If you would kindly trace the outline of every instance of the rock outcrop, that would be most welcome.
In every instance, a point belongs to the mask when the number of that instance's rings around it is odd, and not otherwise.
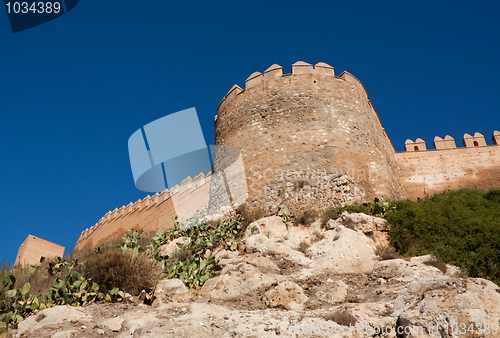
[[[343,214],[338,220],[329,222],[327,229],[322,229],[317,221],[309,227],[286,226],[279,217],[269,217],[250,224],[244,237],[245,251],[224,251],[217,253],[222,270],[199,290],[187,290],[180,280],[164,280],[157,285],[153,307],[142,304],[94,304],[81,308],[60,306],[39,311],[19,324],[19,330],[11,332],[17,337],[168,337],[301,337],[382,337],[386,338],[447,337],[499,337],[500,289],[495,283],[479,278],[466,278],[457,267],[434,264],[431,256],[380,261],[376,254],[376,244],[370,236],[376,231],[385,232],[388,226],[379,219],[361,214]]]

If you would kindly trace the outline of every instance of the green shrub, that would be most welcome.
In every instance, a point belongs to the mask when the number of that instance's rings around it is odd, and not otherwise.
[[[125,296],[124,292],[115,287],[107,293],[99,292],[100,286],[74,269],[78,262],[75,260],[67,261],[58,257],[46,266],[26,266],[25,268],[17,267],[3,272],[3,276],[0,291],[0,330],[5,329],[10,326],[16,327],[19,322],[36,310],[45,308],[56,305],[62,305],[66,304],[74,306],[85,305],[94,300],[103,301],[118,301],[123,300]],[[52,279],[51,285],[46,292],[36,291],[29,281],[18,287],[19,283],[14,274],[19,275],[26,279],[32,280],[33,276],[40,271],[44,272],[44,277]]]
[[[390,224],[390,240],[399,253],[411,256],[429,254],[439,257],[446,263],[459,266],[463,270],[468,272],[470,277],[480,277],[489,279],[500,285],[500,189],[493,189],[486,192],[478,190],[463,189],[456,191],[443,192],[416,202],[410,200],[395,202],[396,209],[387,212],[385,217]]]
[[[184,229],[182,229],[177,225],[172,228],[162,232],[158,231],[156,236],[153,237],[148,249],[161,263],[164,272],[162,277],[173,278],[179,278],[190,288],[195,288],[203,285],[205,281],[214,276],[216,271],[221,269],[216,259],[210,252],[218,247],[236,251],[244,232],[244,226],[239,219],[231,220],[219,221],[216,225],[205,223]],[[169,243],[175,239],[181,237],[189,237],[191,241],[187,241],[178,244],[179,250],[172,256],[160,256],[160,246]]]

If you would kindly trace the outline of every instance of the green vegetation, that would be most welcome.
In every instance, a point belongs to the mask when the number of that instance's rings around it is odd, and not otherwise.
[[[0,329],[5,329],[11,324],[15,326],[25,317],[29,315],[34,311],[38,309],[43,309],[51,306],[68,304],[74,306],[83,306],[93,301],[116,301],[121,300],[126,296],[123,292],[116,288],[107,292],[99,292],[99,285],[93,282],[91,278],[84,277],[84,275],[73,269],[77,264],[77,260],[63,261],[59,256],[46,268],[37,266],[17,267],[13,269],[1,271],[2,277],[2,286],[0,294]],[[52,286],[45,292],[40,291],[30,293],[33,289],[30,282],[23,283],[21,287],[16,287],[18,284],[15,275],[20,273],[22,277],[30,279],[37,275],[34,282],[46,279],[53,279]]]
[[[399,253],[414,256],[414,255],[431,254],[442,259],[446,263],[456,265],[467,271],[470,277],[480,277],[489,279],[500,285],[500,189],[493,189],[486,192],[477,190],[466,189],[437,194],[425,200],[416,202],[408,201],[395,202],[396,209],[387,213],[385,217],[391,225],[390,237],[392,243]]]
[[[374,200],[369,203],[358,204],[340,207],[331,207],[326,210],[322,213],[321,220],[322,226],[325,226],[329,219],[336,219],[345,211],[352,213],[363,213],[379,217],[385,217],[386,213],[396,208],[395,203],[393,202],[386,201],[382,199],[375,198]]]
[[[177,223],[173,228],[163,232],[158,231],[156,236],[153,237],[148,249],[161,264],[164,272],[162,277],[171,278],[178,278],[182,280],[188,288],[193,288],[202,286],[207,280],[215,275],[215,272],[221,269],[217,261],[210,251],[219,247],[235,251],[240,243],[244,231],[241,223],[239,219],[231,220],[219,221],[216,226],[206,223],[194,227],[190,227],[182,230]],[[179,250],[171,256],[161,256],[160,246],[171,242],[178,238],[187,238],[181,243],[177,243]]]
[[[328,220],[337,218],[343,211],[356,212],[361,212],[385,218],[390,223],[390,238],[391,244],[400,255],[411,256],[430,254],[440,259],[434,259],[431,263],[444,269],[440,261],[458,266],[472,277],[479,277],[488,279],[500,285],[500,189],[493,189],[486,191],[463,189],[456,191],[451,191],[440,193],[416,202],[410,200],[391,202],[376,199],[370,203],[326,210],[321,217],[324,225]],[[395,256],[391,252],[388,257]]]
[[[51,262],[39,265],[9,267],[4,263],[0,267],[0,280],[2,284],[0,291],[0,331],[10,325],[15,326],[24,318],[36,310],[52,306],[66,304],[74,306],[81,306],[98,301],[115,302],[127,299],[137,303],[139,294],[146,292],[146,298],[151,294],[160,278],[179,278],[190,288],[200,287],[221,268],[212,253],[216,248],[236,251],[243,235],[244,227],[240,219],[221,221],[214,225],[206,223],[195,226],[191,226],[200,223],[206,215],[204,210],[183,224],[176,223],[174,227],[165,231],[159,231],[154,235],[131,229],[121,240],[107,243],[92,250],[77,253],[66,259],[58,257]],[[179,248],[173,255],[162,256],[160,247],[178,238],[190,239],[177,244]]]

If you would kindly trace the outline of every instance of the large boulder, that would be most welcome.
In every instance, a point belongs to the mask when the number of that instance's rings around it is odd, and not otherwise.
[[[247,251],[256,251],[268,255],[278,256],[282,259],[286,260],[294,264],[306,266],[310,265],[313,262],[301,252],[294,250],[288,246],[272,240],[265,236],[261,234],[257,234],[246,238],[245,243]]]
[[[325,232],[325,238],[311,245],[306,251],[307,256],[312,260],[311,267],[314,270],[326,270],[332,273],[337,274],[360,273],[360,274],[370,272],[377,261],[375,253],[375,242],[361,233],[347,228],[339,224],[335,230]]]
[[[272,285],[284,279],[283,276],[264,273],[253,265],[246,263],[242,261],[237,264],[230,264],[226,265],[219,275],[206,281],[201,290],[203,294],[212,299],[231,300],[237,300],[250,293],[254,293],[260,291],[264,291]]]
[[[85,313],[79,309],[66,305],[64,306],[58,306],[45,309],[41,311],[35,316],[31,316],[19,323],[17,333],[19,337],[24,336],[31,336],[30,332],[35,332],[41,328],[50,325],[59,325],[66,323],[76,322],[86,317]]]
[[[123,322],[124,322],[124,319],[119,317],[113,317],[115,318],[111,318],[104,320],[105,321],[101,322],[100,327],[111,331],[113,332],[117,332],[121,331]]]
[[[375,244],[382,247],[389,245],[389,229],[387,221],[382,218],[372,216],[361,213],[349,213],[345,211],[335,220],[329,220],[326,225],[326,228],[331,230],[336,228],[338,225],[342,225],[350,229],[361,232],[373,240]]]
[[[398,307],[395,312],[400,313],[396,324],[401,332],[400,337],[469,337],[480,337],[497,336],[490,331],[488,335],[484,330],[485,325],[498,328],[498,319],[500,315],[500,295],[498,286],[492,282],[478,278],[469,280],[452,278],[447,276],[440,276],[422,279],[408,284],[401,292],[395,303]]]
[[[456,267],[442,263],[436,265],[436,258],[430,255],[421,256],[413,257],[408,261],[401,259],[394,259],[381,261],[375,264],[371,275],[376,278],[380,278],[388,280],[392,280],[406,283],[420,280],[423,278],[446,275],[452,277],[456,277],[460,275],[460,270]]]
[[[181,237],[173,240],[169,243],[165,244],[160,247],[160,255],[163,256],[171,256],[175,254],[176,252],[180,250],[179,244],[180,245],[181,245],[185,242],[190,242],[191,239],[188,237]]]
[[[387,221],[382,218],[373,216],[367,215],[363,213],[349,213],[345,211],[337,218],[336,222],[348,228],[365,233],[376,231],[387,231],[388,229]]]
[[[274,238],[279,237],[282,233],[287,231],[287,228],[281,217],[275,216],[268,217],[262,218],[249,224],[245,232],[244,238],[247,238],[256,234],[261,234],[269,238]]]
[[[159,281],[155,289],[153,305],[158,306],[170,302],[185,302],[191,299],[188,289],[180,279],[174,278],[176,279],[168,279]]]

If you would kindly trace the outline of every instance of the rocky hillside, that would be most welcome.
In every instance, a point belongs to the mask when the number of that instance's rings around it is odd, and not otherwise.
[[[232,337],[500,337],[500,288],[491,281],[478,278],[467,278],[459,269],[428,256],[414,257],[410,259],[389,259],[380,248],[387,245],[387,227],[383,219],[361,214],[343,214],[339,219],[330,221],[322,228],[318,220],[309,226],[288,226],[277,216],[263,218],[247,226],[244,238],[237,251],[216,250],[212,253],[218,258],[223,269],[196,291],[187,289],[179,279],[161,280],[156,288],[152,305],[125,303],[92,304],[85,307],[58,306],[39,311],[20,323],[18,330],[10,330],[8,334],[17,337]],[[165,247],[164,250],[175,250],[175,246]]]

